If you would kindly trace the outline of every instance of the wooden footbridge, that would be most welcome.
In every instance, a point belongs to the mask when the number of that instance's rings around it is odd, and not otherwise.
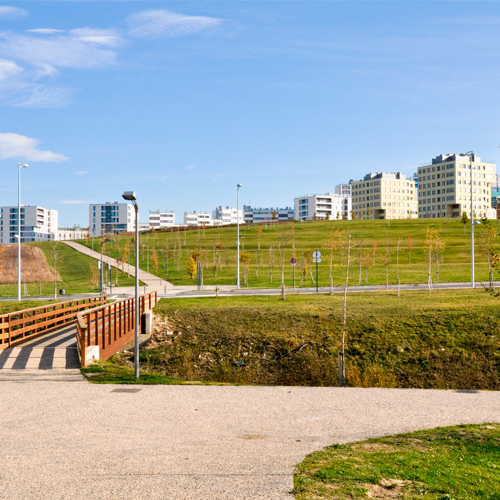
[[[105,295],[97,297],[64,302],[0,315],[0,370],[36,370],[67,369],[84,367],[94,359],[107,360],[135,338],[135,298],[108,303]],[[151,312],[157,302],[157,292],[152,292],[139,297],[140,328],[145,333],[150,327]]]

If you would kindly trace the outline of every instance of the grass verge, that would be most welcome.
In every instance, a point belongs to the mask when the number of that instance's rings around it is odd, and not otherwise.
[[[310,500],[384,498],[439,500],[479,499],[492,500],[500,498],[500,424],[483,424],[440,428],[340,445],[334,445],[306,457],[297,467],[294,479],[294,492],[296,500]]]
[[[342,324],[342,295],[290,295],[283,301],[279,297],[261,296],[180,299],[162,300],[155,309],[155,332],[150,346],[141,352],[141,364],[144,369],[180,379],[243,384],[334,386],[338,384],[338,356],[341,344]],[[499,299],[481,290],[407,291],[399,297],[394,293],[387,292],[348,294],[346,361],[348,386],[414,388],[500,390],[500,324]]]
[[[59,302],[60,301],[34,301],[22,300],[21,302],[13,301],[0,301],[0,314],[5,314],[22,310],[45,306]]]

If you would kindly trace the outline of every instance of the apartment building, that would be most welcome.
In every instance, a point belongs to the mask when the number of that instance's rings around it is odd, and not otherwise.
[[[96,237],[106,234],[114,234],[122,232],[128,232],[135,231],[135,210],[133,205],[128,203],[121,203],[115,202],[113,203],[107,202],[103,204],[89,204],[89,230],[91,234]]]
[[[48,241],[52,241],[57,239],[58,220],[58,211],[36,206],[21,206],[21,242]],[[18,206],[13,207],[0,207],[0,244],[6,244],[17,243],[18,227]]]
[[[243,210],[244,214],[244,223],[257,223],[275,221],[280,221],[295,220],[295,211],[292,207],[280,208],[255,208],[244,204]]]
[[[351,196],[351,185],[349,184],[340,184],[335,187],[335,194]]]
[[[58,228],[57,233],[57,240],[65,241],[68,240],[83,240],[89,236],[89,228],[82,228],[76,225],[72,227],[65,227],[67,228],[62,227]]]
[[[236,224],[238,221],[243,224],[243,213],[241,209],[237,210],[236,208],[227,206],[228,207],[218,206],[212,213],[212,217],[214,221],[222,221],[216,225],[221,225]]]
[[[221,222],[214,220],[208,212],[199,212],[195,211],[191,212],[185,211],[184,214],[184,225],[189,226],[208,226],[221,225]]]
[[[357,219],[393,219],[418,218],[418,209],[417,192],[415,181],[400,172],[393,173],[381,172],[367,174],[363,180],[355,181],[351,179],[352,199],[352,209]]]
[[[149,225],[153,228],[157,229],[162,228],[169,228],[175,226],[175,215],[174,211],[166,211],[162,212],[159,210],[153,211],[149,210]]]
[[[348,195],[325,193],[324,195],[310,194],[300,197],[294,199],[295,213],[295,219],[301,221],[319,219],[317,220],[331,219],[351,219],[351,197]]]
[[[475,153],[470,156],[452,154],[442,154],[432,159],[431,164],[420,166],[418,170],[419,193],[418,200],[419,218],[453,217],[458,219],[465,211],[470,218],[471,208],[471,195],[475,218],[485,218],[496,219],[496,211],[492,207],[492,192],[491,187],[496,181],[496,163],[483,161]]]

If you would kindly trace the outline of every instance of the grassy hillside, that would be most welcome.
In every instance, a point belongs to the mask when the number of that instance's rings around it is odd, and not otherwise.
[[[389,221],[373,220],[299,222],[261,225],[242,225],[240,229],[241,252],[248,261],[248,265],[241,261],[241,283],[245,284],[245,274],[248,273],[248,287],[275,287],[281,285],[281,260],[287,286],[292,286],[293,274],[290,259],[294,256],[298,262],[295,269],[297,286],[312,286],[315,279],[315,267],[311,259],[311,251],[321,250],[322,262],[319,266],[319,284],[328,287],[330,274],[330,255],[333,250],[332,279],[334,286],[343,283],[345,278],[346,242],[348,234],[352,237],[350,284],[358,284],[360,272],[360,255],[362,282],[372,284],[385,282],[386,260],[388,264],[389,283],[396,283],[397,246],[399,241],[400,279],[402,283],[428,282],[428,256],[423,245],[427,229],[436,230],[442,244],[442,251],[432,253],[432,281],[466,281],[470,279],[470,224],[464,227],[459,220],[438,219]],[[188,262],[192,253],[200,249],[204,280],[206,285],[236,284],[236,227],[230,227],[142,233],[140,237],[140,268],[147,269],[147,247],[149,247],[149,271],[178,285],[195,284],[195,280],[188,275]],[[128,255],[129,262],[134,263],[134,245],[132,236],[117,236],[107,250],[114,257],[124,259]],[[480,235],[481,226],[476,226],[476,280],[488,280],[488,269],[486,255],[482,248]],[[493,247],[499,243],[493,238]],[[97,249],[99,244],[96,239],[94,244]],[[498,221],[492,221],[494,229]],[[439,277],[436,271],[439,263]],[[85,243],[91,247],[90,240]]]
[[[99,283],[97,265],[96,260],[81,253],[62,243],[57,243],[57,253],[56,268],[58,277],[57,284],[57,290],[65,288],[66,294],[79,293],[95,293],[99,291]],[[54,294],[54,281],[46,281],[22,284],[22,296],[44,296]],[[54,258],[53,243],[34,243],[26,245],[32,245],[40,248],[44,254],[48,265],[53,274]],[[16,283],[8,285],[0,285],[0,296],[8,297],[17,295],[17,275],[16,277]],[[134,277],[128,277],[125,273],[118,272],[118,282],[119,286],[134,286]],[[91,273],[91,268],[94,268],[94,275],[97,279],[92,286]],[[116,284],[116,276],[117,271],[113,268],[113,284]]]
[[[338,355],[340,348],[342,325],[342,297],[325,295],[313,296],[289,296],[285,302],[273,297],[248,297],[162,300],[155,310],[158,323],[157,346],[140,353],[143,369],[156,370],[177,378],[223,382],[293,385],[338,385]],[[387,292],[348,295],[347,346],[346,359],[348,385],[414,388],[500,389],[500,300],[481,290],[456,291],[406,292],[400,297]]]

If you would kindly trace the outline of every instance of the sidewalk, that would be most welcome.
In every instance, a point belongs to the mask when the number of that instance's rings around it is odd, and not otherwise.
[[[174,285],[169,282],[143,270],[139,269],[139,280],[145,284],[147,288],[147,292],[155,291],[161,289],[175,289]],[[73,241],[62,241],[67,245],[76,250],[97,260],[101,260],[101,254]],[[103,255],[103,262],[110,264],[114,267],[135,277],[135,267],[125,263],[123,269],[117,265],[116,259]],[[116,293],[122,293],[117,289]],[[123,287],[123,289],[128,289],[128,287]],[[133,286],[129,288],[133,290]]]

